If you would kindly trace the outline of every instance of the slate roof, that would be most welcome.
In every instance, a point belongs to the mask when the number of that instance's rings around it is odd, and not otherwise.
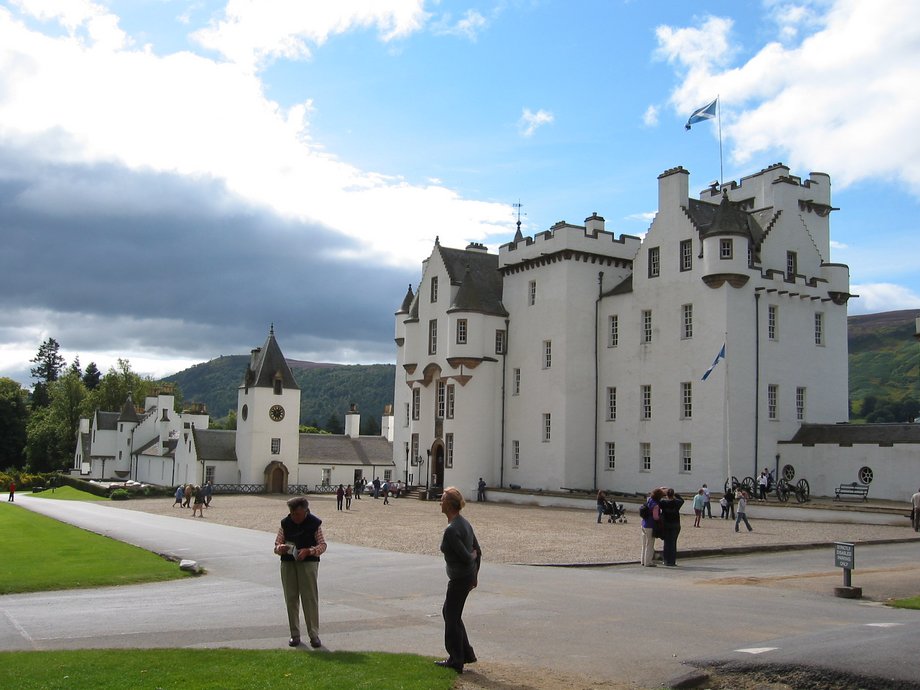
[[[803,424],[790,441],[780,441],[780,443],[810,446],[820,444],[847,445],[865,444],[882,445],[905,444],[920,444],[920,424],[895,423],[865,424]]]
[[[280,375],[284,389],[300,389],[288,364],[276,340],[272,328],[264,345],[253,352],[254,354],[252,366],[247,368],[242,385],[263,388],[273,388],[275,376]]]
[[[402,303],[400,308],[397,312],[397,314],[404,313],[408,313],[411,307],[415,296],[414,295],[411,284],[410,284],[406,295]]]
[[[450,308],[454,310],[473,311],[492,315],[507,316],[507,312],[502,303],[502,278],[498,268],[498,256],[487,252],[462,250],[442,247],[438,244],[436,247],[447,270],[451,283],[460,287]]]
[[[192,428],[199,461],[237,461],[235,446],[236,430],[215,430]]]
[[[342,435],[322,434],[300,434],[299,445],[299,462],[303,464],[312,464],[321,465],[325,464],[350,465],[364,467],[394,467],[392,443],[382,436],[368,436],[350,437]]]
[[[687,213],[702,238],[717,235],[739,235],[750,239],[756,247],[760,246],[765,234],[762,227],[755,214],[743,210],[742,205],[729,200],[727,194],[723,194],[721,202],[717,205],[694,199],[689,199]],[[765,211],[761,210],[756,215],[762,217]]]
[[[137,423],[141,421],[136,411],[131,394],[129,393],[127,398],[117,419],[120,422],[130,422]]]
[[[119,413],[113,412],[96,411],[96,430],[105,430],[112,431],[116,430],[119,417]]]

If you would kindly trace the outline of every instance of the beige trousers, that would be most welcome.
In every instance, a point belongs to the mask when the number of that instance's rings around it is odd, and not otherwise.
[[[300,605],[302,604],[308,635],[311,640],[319,639],[318,593],[317,580],[319,561],[281,561],[281,578],[283,591],[289,623],[291,637],[300,638]]]

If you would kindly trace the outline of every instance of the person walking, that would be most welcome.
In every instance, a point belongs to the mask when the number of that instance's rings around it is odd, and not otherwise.
[[[309,501],[303,495],[287,500],[289,515],[282,520],[275,540],[274,553],[281,558],[280,568],[282,587],[290,630],[289,646],[295,647],[300,645],[300,610],[301,604],[311,647],[318,648],[322,646],[319,635],[318,586],[317,582],[320,557],[327,549],[321,526],[323,521],[309,512]]]
[[[345,485],[345,492],[344,496],[345,500],[345,509],[350,510],[352,499],[352,489],[351,485]]]
[[[462,674],[464,665],[478,661],[470,644],[462,618],[463,609],[469,593],[477,587],[482,553],[471,524],[460,513],[466,502],[456,487],[446,487],[441,498],[441,512],[447,517],[448,525],[443,534],[440,549],[444,556],[448,580],[448,585],[442,611],[445,627],[444,641],[448,657],[434,664],[451,669]]]
[[[695,517],[694,524],[693,526],[697,528],[701,527],[701,519],[703,515],[704,507],[705,503],[704,498],[704,491],[701,487],[693,498],[693,506]]]
[[[746,491],[741,491],[738,500],[737,516],[735,522],[735,532],[739,532],[739,524],[742,520],[744,522],[749,532],[753,531],[746,515],[746,508],[749,497]]]
[[[703,505],[704,516],[708,516],[709,519],[712,519],[711,502],[711,493],[706,483],[705,482],[702,486],[704,501],[704,507]]]
[[[345,493],[343,485],[340,483],[336,491],[336,506],[338,511],[343,511],[343,502]]]
[[[911,499],[912,511],[912,525],[915,532],[920,530],[920,488],[916,493],[912,495]]]
[[[383,504],[385,505],[389,505],[389,501],[390,485],[388,481],[384,480],[380,487],[380,491],[382,494],[384,499]]]
[[[9,489],[8,502],[14,502],[16,486],[15,482],[11,481],[9,485]]]
[[[195,486],[193,490],[193,495],[194,499],[192,517],[195,517],[197,511],[200,517],[203,518],[203,511],[205,499],[203,491],[200,486]]]
[[[205,501],[204,502],[205,507],[209,507],[212,499],[213,489],[212,482],[209,480],[202,489]]]
[[[644,509],[640,508],[642,541],[642,548],[640,560],[641,565],[647,567],[654,567],[654,543],[656,527],[660,519],[660,509],[658,501],[666,494],[662,488],[657,488],[652,491],[644,505]]]
[[[181,508],[184,497],[184,487],[181,485],[179,485],[176,490],[174,495],[175,499],[173,507],[178,504]]]
[[[674,492],[673,488],[668,488],[665,497],[660,500],[659,504],[662,520],[663,560],[664,566],[676,567],[677,541],[681,529],[680,520],[680,509],[684,502],[683,498]]]
[[[481,476],[478,481],[477,488],[477,502],[485,502],[485,497],[486,483]]]
[[[186,484],[184,487],[184,498],[183,507],[186,508],[190,507],[190,505],[193,495],[193,486],[190,484]]]
[[[605,492],[601,490],[598,492],[596,500],[597,502],[597,524],[600,524],[606,507],[606,497]]]

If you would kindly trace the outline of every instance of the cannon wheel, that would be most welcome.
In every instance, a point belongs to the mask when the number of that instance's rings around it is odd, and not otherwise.
[[[810,500],[810,487],[808,481],[803,478],[796,483],[796,498],[799,503],[803,503]]]
[[[756,492],[757,488],[756,482],[752,477],[748,476],[743,479],[740,485],[743,491],[746,491],[751,498],[756,498],[757,494]]]
[[[780,502],[787,502],[792,489],[790,484],[783,477],[777,482],[776,491],[776,495]]]
[[[727,494],[730,490],[732,491],[740,485],[740,484],[736,476],[732,476],[726,479],[723,488],[723,492]]]

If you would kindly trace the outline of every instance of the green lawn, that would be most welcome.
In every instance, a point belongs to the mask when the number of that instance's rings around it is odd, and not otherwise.
[[[303,650],[149,649],[145,650],[95,650],[0,653],[0,687],[27,690],[37,689],[112,688],[163,690],[293,689],[328,690],[356,689],[449,690],[458,676],[453,671],[435,666],[430,659],[412,655],[348,652],[310,652]]]
[[[146,550],[68,525],[8,503],[0,505],[0,532],[3,536],[3,556],[0,560],[0,595],[15,593],[132,584],[183,578],[189,575],[179,570],[178,565]]]
[[[888,601],[888,605],[898,608],[911,609],[920,610],[920,596],[915,596],[907,598]]]
[[[108,498],[82,491],[70,486],[64,486],[54,489],[53,494],[51,489],[47,489],[43,491],[31,495],[37,498],[43,498],[59,500],[90,501],[111,501]]]

